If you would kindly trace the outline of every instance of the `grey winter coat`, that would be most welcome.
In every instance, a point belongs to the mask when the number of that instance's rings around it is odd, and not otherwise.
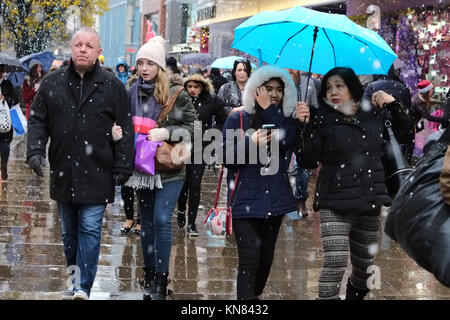
[[[221,99],[225,106],[226,111],[229,112],[235,107],[239,107],[243,105],[241,90],[240,91],[239,87],[235,81],[233,81],[225,84],[221,87],[218,93],[218,97]]]

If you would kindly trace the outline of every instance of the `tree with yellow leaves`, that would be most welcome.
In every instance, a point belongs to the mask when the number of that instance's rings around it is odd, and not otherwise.
[[[67,18],[74,8],[79,8],[82,26],[92,26],[94,22],[94,15],[101,15],[109,9],[107,0],[61,0],[57,1],[49,0],[0,0],[0,14],[3,18],[2,31],[6,31],[14,44],[14,48],[18,57],[45,50],[51,39],[57,34],[61,34],[61,31],[65,29]]]

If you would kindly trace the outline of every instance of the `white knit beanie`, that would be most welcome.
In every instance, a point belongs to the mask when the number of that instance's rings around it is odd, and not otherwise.
[[[156,36],[152,38],[139,49],[136,58],[136,65],[138,60],[143,58],[149,60],[160,66],[165,72],[166,68],[166,57],[164,45],[165,40],[160,36]]]

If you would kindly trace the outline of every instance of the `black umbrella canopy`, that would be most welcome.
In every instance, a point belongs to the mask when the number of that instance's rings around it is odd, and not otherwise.
[[[4,70],[4,72],[22,72],[26,71],[19,60],[8,55],[4,53],[0,53],[0,66],[2,66]]]

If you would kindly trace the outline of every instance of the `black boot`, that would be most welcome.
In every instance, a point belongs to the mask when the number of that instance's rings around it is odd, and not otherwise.
[[[369,291],[369,289],[364,289],[366,290],[356,288],[356,287],[351,284],[350,280],[349,278],[347,285],[346,292],[346,296],[345,300],[364,300],[364,298],[367,294]]]
[[[168,272],[164,273],[158,272],[156,272],[156,286],[154,294],[152,294],[152,300],[166,300],[167,293],[168,277]]]
[[[1,169],[1,180],[6,181],[8,177],[7,170],[7,166],[3,166],[2,164]]]
[[[156,287],[155,274],[155,270],[153,269],[148,268],[144,268],[144,289],[143,300],[151,300],[152,294],[154,294]]]

